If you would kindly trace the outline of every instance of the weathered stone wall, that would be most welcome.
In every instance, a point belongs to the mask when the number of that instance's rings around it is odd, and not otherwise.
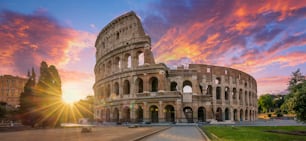
[[[138,122],[142,121],[161,122],[198,122],[217,120],[221,121],[228,120],[234,121],[243,120],[255,120],[257,112],[257,89],[256,80],[251,76],[241,71],[230,68],[201,64],[190,64],[188,68],[180,67],[177,69],[169,69],[165,64],[155,64],[154,58],[151,49],[150,37],[145,34],[140,21],[134,12],[129,12],[117,18],[108,24],[100,33],[96,42],[96,61],[95,70],[96,81],[93,88],[94,88],[96,100],[95,103],[95,117],[97,120],[110,122]]]

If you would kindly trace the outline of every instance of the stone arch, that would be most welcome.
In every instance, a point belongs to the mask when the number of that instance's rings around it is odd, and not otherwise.
[[[137,65],[140,66],[144,65],[144,55],[143,51],[138,51],[137,54]]]
[[[105,114],[104,116],[104,111],[105,110],[101,109],[99,114],[101,114],[99,116],[101,120],[102,121],[103,121]]]
[[[212,95],[212,86],[210,85],[208,85],[207,90],[207,95]]]
[[[111,95],[110,86],[111,88],[110,84],[108,84],[105,90],[106,92],[106,96],[108,99]]]
[[[171,82],[170,86],[170,90],[173,91],[177,91],[178,90],[177,87],[177,83],[175,82]]]
[[[183,83],[183,93],[192,93],[192,84],[189,80],[185,80]]]
[[[108,123],[110,120],[110,109],[108,107],[106,110],[105,117],[106,115],[105,119]]]
[[[111,60],[109,60],[106,67],[107,69],[108,76],[111,72],[112,70],[112,65]]]
[[[248,94],[246,90],[245,92],[245,97],[244,101],[245,99],[245,104],[248,105]]]
[[[153,92],[158,92],[158,81],[157,77],[151,77],[149,81],[149,83],[151,87],[150,91]]]
[[[244,113],[243,115],[243,109],[241,109],[240,112],[240,121],[243,121],[243,117]]]
[[[125,122],[130,122],[130,108],[127,106],[126,105],[123,109],[122,114],[122,121]]]
[[[128,95],[130,94],[130,84],[129,80],[124,80],[123,89],[123,94]]]
[[[216,77],[215,82],[215,84],[221,84],[221,78],[220,77]]]
[[[187,106],[188,107],[184,107],[183,110],[185,117],[188,123],[193,123],[193,111],[191,107]]]
[[[253,118],[252,115],[252,110],[249,110],[249,119],[251,122]]]
[[[139,122],[143,122],[143,109],[139,104],[138,107],[136,110],[136,121]]]
[[[239,91],[239,100],[241,105],[242,101],[242,99],[243,93],[242,95],[243,91],[241,88]]]
[[[131,54],[130,53],[126,53],[124,56],[124,68],[131,68],[132,66],[132,61]]]
[[[113,113],[113,121],[116,122],[120,122],[119,119],[119,112],[118,108],[114,108]]]
[[[114,84],[114,92],[116,96],[119,96],[119,84],[120,83],[116,82]]]
[[[121,62],[120,57],[116,57],[114,63],[114,67],[115,71],[118,71],[121,67]]]
[[[223,121],[222,116],[222,110],[219,106],[216,111],[216,120],[219,121]]]
[[[225,120],[229,120],[230,118],[230,113],[229,108],[226,108],[224,113],[225,115]]]
[[[173,106],[171,105],[167,105],[167,107],[166,105],[164,109],[165,115],[165,121],[168,122],[174,122],[175,120],[175,110]]]
[[[158,118],[158,110],[159,110],[157,106],[156,105],[152,105],[152,107],[151,105],[149,109],[150,111],[150,118],[152,123],[158,123],[159,119]]]
[[[205,107],[199,107],[198,110],[198,122],[205,122],[206,120],[206,112]]]
[[[237,95],[237,91],[236,88],[233,88],[233,94],[232,99],[235,100],[236,100],[237,96],[235,95]]]
[[[237,109],[234,109],[233,114],[234,112],[234,121],[238,121],[238,113]]]
[[[229,87],[225,87],[224,94],[224,96],[225,100],[229,100]]]
[[[245,120],[248,120],[248,110],[246,108],[245,113]]]
[[[221,99],[221,87],[218,86],[216,89],[216,98],[217,100]]]
[[[143,93],[143,80],[141,78],[137,78],[135,81],[136,91],[136,93]]]

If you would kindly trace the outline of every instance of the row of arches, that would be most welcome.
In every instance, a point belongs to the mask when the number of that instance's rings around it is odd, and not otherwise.
[[[97,93],[101,94],[97,97],[103,98],[107,98],[111,96],[113,94],[117,96],[119,96],[121,92],[120,91],[120,87],[122,86],[122,90],[121,90],[123,95],[127,95],[131,94],[131,84],[129,80],[128,79],[124,80],[123,79],[123,84],[121,85],[118,81],[114,82],[112,88],[110,83],[105,86],[103,86],[99,88],[99,92]],[[152,92],[158,92],[159,88],[159,81],[157,77],[151,77],[149,80],[149,91]],[[136,85],[134,92],[137,93],[143,93],[144,91],[144,83],[143,79],[139,78],[137,78],[134,83],[135,87]]]
[[[177,116],[178,112],[172,105],[166,105],[163,109],[159,109],[159,107],[155,105],[151,105],[147,110],[146,112],[141,106],[138,106],[134,114],[131,113],[131,109],[128,107],[124,107],[120,112],[118,108],[116,108],[112,109],[112,111],[108,108],[104,110],[101,110],[98,114],[102,120],[102,121],[111,122],[143,122],[145,118],[144,116],[147,111],[148,115],[148,119],[147,120],[153,123],[157,123],[160,122],[161,117],[162,118],[164,123],[165,122],[176,122],[178,118],[185,119],[185,122],[191,123],[195,122],[195,118],[197,122],[205,122],[207,119],[207,112],[205,108],[206,107],[198,107],[195,112],[191,107],[187,106],[183,108],[183,117],[181,117]],[[222,108],[218,107],[214,115],[214,119],[218,121],[232,120],[233,121],[252,121],[256,119],[256,114],[257,114],[255,110],[241,109],[233,109],[225,108],[223,112]],[[162,110],[164,116],[160,117],[160,110]],[[197,116],[196,118],[193,114],[196,112]],[[135,115],[135,117],[131,117],[131,115]]]
[[[232,113],[229,108],[225,108],[224,113],[222,109],[223,108],[218,107],[216,111],[215,118],[218,121],[231,120],[231,116],[231,115],[232,114],[233,114],[233,118],[232,120],[235,121],[243,121],[247,120],[252,121],[256,119],[256,111],[252,110],[245,109],[247,110],[240,109],[239,113],[238,114],[238,109],[233,109]]]
[[[122,69],[130,68],[144,65],[144,52],[140,50],[136,52],[135,56],[132,56],[131,53],[126,53],[122,56],[124,57],[117,56],[112,59],[104,61],[104,62],[107,62],[100,65],[96,68],[96,73],[103,77],[103,76],[107,76],[113,72],[116,72]]]

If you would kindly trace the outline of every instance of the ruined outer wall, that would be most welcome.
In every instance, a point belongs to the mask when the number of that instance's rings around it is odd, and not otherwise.
[[[191,64],[185,69],[181,67],[177,69],[172,70],[163,64],[156,64],[151,49],[150,37],[146,35],[139,19],[134,12],[129,12],[115,19],[106,26],[102,30],[98,36],[95,45],[96,49],[95,82],[94,87],[95,99],[95,119],[106,122],[120,122],[124,121],[135,122],[143,121],[160,122],[185,122],[210,121],[217,120],[222,121],[229,120],[233,121],[244,120],[255,120],[257,112],[257,87],[256,80],[251,76],[241,71],[230,68],[200,64]],[[187,85],[191,85],[192,92],[187,92],[183,90]]]

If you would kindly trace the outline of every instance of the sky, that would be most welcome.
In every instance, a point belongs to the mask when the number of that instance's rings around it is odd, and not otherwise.
[[[95,49],[94,44],[97,36],[101,30],[105,26],[115,18],[129,11],[134,11],[140,18],[146,33],[152,38],[152,49],[156,62],[164,62],[171,68],[192,63],[202,63],[210,65],[219,65],[238,69],[250,74],[257,80],[258,95],[269,93],[277,94],[285,91],[292,72],[300,68],[302,73],[306,75],[306,0],[183,0],[165,0],[161,1],[155,0],[92,0],[88,1],[82,0],[28,0],[24,1],[16,0],[0,0],[0,75],[8,74],[26,77],[27,71],[33,67],[38,74],[41,61],[45,61],[50,65],[56,65],[62,80],[63,95],[71,95],[79,99],[93,94],[95,56]]]

